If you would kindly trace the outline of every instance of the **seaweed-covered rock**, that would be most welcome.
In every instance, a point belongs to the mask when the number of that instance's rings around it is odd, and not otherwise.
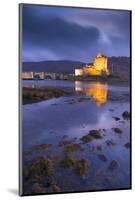
[[[74,144],[69,144],[64,147],[64,152],[68,153],[76,151],[81,150],[81,145],[76,143],[72,143]]]
[[[118,164],[117,161],[113,160],[112,160],[109,165],[108,169],[112,171],[118,168]]]
[[[90,130],[89,134],[95,139],[101,139],[102,137],[99,130]]]
[[[46,157],[42,157],[44,156],[40,157],[36,159],[33,160],[31,167],[31,171],[34,173],[38,174],[42,176],[42,175],[44,176],[48,176],[52,175],[53,171],[53,161],[50,159]]]
[[[107,160],[106,156],[103,154],[98,154],[98,158],[103,161],[106,162]]]
[[[64,158],[60,161],[60,166],[63,168],[68,168],[73,166],[75,162],[75,158],[74,160],[70,155],[65,154]]]
[[[74,165],[74,172],[78,175],[82,177],[86,175],[88,171],[90,164],[88,160],[82,158],[82,159],[76,161]]]
[[[91,130],[90,129],[89,134],[86,135],[81,138],[81,140],[85,143],[87,143],[95,139],[102,139],[102,136],[99,130]]]
[[[72,143],[72,141],[71,140],[67,140],[63,139],[59,142],[59,146],[64,146]]]
[[[39,180],[44,176],[51,176],[53,173],[53,161],[50,159],[46,157],[42,157],[44,156],[40,157],[39,157],[33,160],[30,165],[26,166],[23,171],[25,180]]]
[[[112,128],[113,131],[118,134],[122,134],[123,133],[122,129],[118,128]]]
[[[130,112],[126,111],[122,113],[122,117],[126,120],[129,120],[130,118]]]
[[[56,97],[56,98],[59,97],[67,95],[72,93],[74,91],[71,91],[58,88],[60,89],[58,89],[54,87],[50,87],[38,88],[33,88],[23,87],[23,93],[22,91],[23,97],[23,104],[27,104],[34,103],[45,100]]]

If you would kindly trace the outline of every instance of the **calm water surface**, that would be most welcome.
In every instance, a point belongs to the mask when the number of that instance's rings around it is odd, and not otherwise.
[[[53,144],[52,148],[40,154],[54,157],[56,156],[63,157],[63,147],[59,147],[59,141],[63,139],[61,138],[72,139],[77,143],[81,143],[84,150],[73,153],[73,156],[78,159],[81,158],[89,159],[90,165],[89,170],[86,176],[83,178],[78,177],[71,169],[63,169],[59,167],[59,160],[56,160],[55,167],[55,177],[59,186],[61,187],[63,191],[98,190],[107,189],[130,188],[130,150],[123,145],[130,142],[130,120],[123,120],[122,114],[125,110],[130,111],[129,96],[129,86],[111,86],[99,82],[89,83],[62,81],[47,80],[43,81],[23,81],[23,86],[28,87],[35,87],[54,86],[58,88],[72,88],[75,92],[71,95],[58,98],[55,98],[37,103],[22,105],[23,125],[23,151],[24,153],[28,151],[34,146],[38,144]],[[106,129],[102,132],[103,138],[99,140],[95,140],[87,144],[82,144],[80,138],[88,133],[92,129]],[[117,169],[113,171],[108,171],[108,167],[112,160],[116,161],[118,165]],[[122,134],[117,134],[111,129],[115,127],[121,128],[123,132]],[[106,163],[105,161],[99,159],[98,154],[103,154],[107,159]],[[109,147],[106,143],[107,139],[112,141],[116,144]],[[33,158],[29,157],[24,157],[24,163]],[[78,100],[83,97],[87,97],[87,99],[83,101]],[[101,151],[96,148],[101,144],[102,148]],[[113,117],[119,117],[121,120],[116,121]],[[122,96],[122,99],[117,99],[118,96]],[[36,153],[34,157],[37,157]],[[112,98],[112,96],[117,98]]]

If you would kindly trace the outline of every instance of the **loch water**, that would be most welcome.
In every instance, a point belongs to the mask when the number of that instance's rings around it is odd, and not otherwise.
[[[48,100],[30,104],[22,105],[22,147],[24,156],[23,159],[23,164],[27,165],[32,159],[42,155],[54,159],[55,173],[54,175],[58,185],[61,188],[62,192],[85,191],[119,189],[130,188],[130,148],[127,148],[125,144],[130,143],[130,120],[123,119],[122,114],[125,111],[130,111],[130,90],[129,86],[124,85],[108,85],[107,83],[95,82],[83,82],[75,81],[77,82],[56,80],[31,81],[22,81],[22,85],[26,87],[39,88],[46,86],[68,89],[72,89],[74,91],[72,94],[57,98],[53,98]],[[63,147],[58,144],[63,139],[75,141],[73,142],[80,144],[83,150],[72,152],[72,156],[76,159],[80,159],[83,158],[89,160],[89,168],[87,174],[83,177],[78,176],[71,168],[61,168],[59,164],[60,160],[64,156]],[[100,130],[102,135],[102,139],[94,140],[85,144],[80,140],[83,136],[88,134],[92,129],[96,130]],[[51,144],[52,146],[46,150],[30,155],[25,156],[33,147],[42,144]],[[112,161],[116,161],[117,167],[113,170],[109,170],[109,166]],[[116,133],[112,128],[120,128],[123,132],[120,134]],[[106,159],[102,159],[99,155],[103,154]],[[112,145],[109,145],[107,141],[112,141]],[[52,190],[48,188],[48,192],[54,192]]]

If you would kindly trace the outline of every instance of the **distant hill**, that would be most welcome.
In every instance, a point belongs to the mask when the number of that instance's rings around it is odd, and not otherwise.
[[[108,66],[111,74],[120,76],[121,77],[125,79],[128,79],[129,81],[130,75],[130,58],[128,57],[109,57],[108,62]]]
[[[42,71],[47,72],[64,73],[74,73],[74,69],[77,68],[82,68],[86,63],[81,62],[77,61],[63,60],[59,60],[57,61],[50,61],[32,62],[24,62],[23,65],[23,71],[37,71],[41,72]],[[109,57],[108,60],[108,66],[111,73],[111,74],[120,76],[125,78],[128,79],[130,75],[130,58],[128,57]]]
[[[64,60],[61,60],[57,61],[49,61],[33,62],[24,62],[23,65],[23,71],[32,71],[36,72],[36,71],[40,72],[42,71],[47,72],[64,73],[74,73],[74,69],[77,68],[82,68],[83,65],[85,65],[85,63],[77,61]]]

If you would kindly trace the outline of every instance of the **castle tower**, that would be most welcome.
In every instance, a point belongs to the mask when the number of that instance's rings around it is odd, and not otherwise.
[[[99,52],[94,60],[92,65],[88,65],[84,67],[83,66],[83,71],[85,75],[102,75],[102,73],[106,73],[104,74],[109,75],[109,71],[107,65],[107,60],[108,60],[107,56],[101,55]]]

